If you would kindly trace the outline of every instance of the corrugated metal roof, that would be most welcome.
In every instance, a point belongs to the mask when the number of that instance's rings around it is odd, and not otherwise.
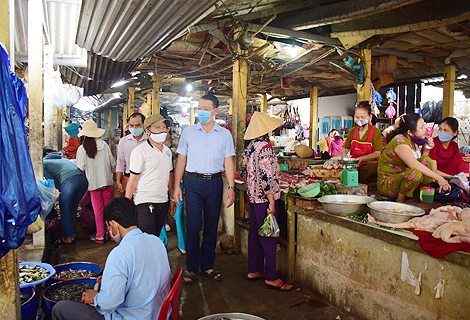
[[[83,0],[76,41],[79,46],[109,58],[124,61],[130,61],[142,58],[164,47],[191,24],[202,18],[218,0],[147,0],[133,1],[111,0]]]
[[[86,67],[87,57],[86,50],[75,44],[75,40],[80,12],[81,0],[46,0],[44,13],[45,27],[47,33],[47,37],[53,47],[54,59],[54,64],[78,67]],[[15,0],[15,44],[16,60],[20,62],[27,62],[27,54],[28,50],[27,31],[28,15],[27,0]]]

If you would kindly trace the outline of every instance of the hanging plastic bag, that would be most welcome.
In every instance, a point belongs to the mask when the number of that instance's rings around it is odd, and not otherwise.
[[[41,210],[40,215],[42,220],[44,221],[46,216],[48,215],[52,208],[57,198],[59,197],[60,193],[54,186],[54,180],[48,180],[46,181],[37,181],[38,194],[40,199],[41,205]]]
[[[260,236],[265,237],[279,237],[280,233],[279,227],[278,226],[277,221],[274,215],[268,214],[264,220],[264,221],[263,225],[259,228],[258,232]]]

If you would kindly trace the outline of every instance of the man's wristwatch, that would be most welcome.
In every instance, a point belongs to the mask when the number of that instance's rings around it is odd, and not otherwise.
[[[228,187],[229,191],[231,188],[234,192],[236,190],[235,186],[230,186]]]

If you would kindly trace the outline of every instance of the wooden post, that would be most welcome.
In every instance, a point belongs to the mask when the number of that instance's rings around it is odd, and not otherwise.
[[[0,283],[0,314],[2,319],[21,319],[21,306],[19,292],[18,258],[18,250],[11,250],[0,259],[0,279],[4,279]],[[7,52],[10,52],[10,46],[9,9],[9,0],[0,0],[0,41],[3,42],[6,48]],[[42,113],[38,116],[42,117]],[[10,57],[11,60],[14,57]]]
[[[268,105],[267,100],[267,94],[265,93],[264,92],[262,96],[261,111],[263,113],[267,113],[267,109]]]
[[[288,283],[293,284],[295,281],[295,271],[296,249],[296,214],[292,208],[294,204],[294,198],[290,196],[286,198],[288,202],[287,219],[287,243],[288,241],[287,250],[288,272],[287,279]]]
[[[134,106],[135,88],[133,87],[129,87],[129,116],[131,116],[134,112]]]
[[[123,105],[123,123],[122,134],[124,137],[125,133],[125,127],[127,123],[128,113],[127,109],[127,105],[125,102]]]
[[[54,138],[53,121],[54,115],[53,94],[53,79],[52,75],[54,71],[53,68],[53,51],[54,49],[52,45],[44,45],[44,107],[44,145],[50,147],[54,148]]]
[[[230,98],[229,101],[229,114],[232,115],[233,113],[233,98]]]
[[[56,112],[56,121],[55,119],[56,125],[56,140],[57,145],[54,147],[58,150],[62,150],[63,148],[63,122],[63,110],[56,107],[55,106]]]
[[[316,136],[317,132],[318,114],[318,87],[313,85],[310,89],[310,119],[309,140],[309,147],[315,150],[316,148]]]
[[[233,65],[233,85],[232,94],[233,104],[232,133],[236,155],[235,158],[235,166],[237,171],[241,171],[244,147],[244,134],[246,126],[246,111],[247,89],[247,79],[248,69],[247,62],[242,58],[238,58]],[[239,47],[238,52],[240,56],[244,53]]]
[[[152,95],[151,114],[159,114],[160,109],[159,106],[160,90],[161,84],[161,77],[155,73],[153,76],[153,84]]]
[[[190,109],[190,125],[193,125],[195,120],[194,118],[195,118],[194,114],[195,112],[194,110],[195,108],[191,106]]]
[[[108,111],[108,144],[110,148],[111,146],[112,130],[112,111],[110,108]]]
[[[443,94],[442,117],[443,119],[447,117],[454,117],[454,100],[455,78],[455,73],[456,69],[454,65],[448,65],[444,67],[444,75]]]
[[[43,77],[42,73],[43,45],[43,14],[43,4],[41,0],[28,0],[28,89],[29,107],[30,133],[29,138],[30,154],[34,172],[37,180],[43,179],[43,161],[42,163],[43,153],[42,151],[43,147],[42,121],[43,115]],[[40,231],[33,234],[33,246],[38,247],[44,247],[45,243],[45,231],[43,227]]]
[[[371,50],[367,49],[363,49],[365,50],[361,50],[361,54],[364,58],[366,60],[362,62],[367,66],[364,69],[364,83],[362,84],[358,84],[357,87],[357,102],[366,101],[370,101],[371,78]]]

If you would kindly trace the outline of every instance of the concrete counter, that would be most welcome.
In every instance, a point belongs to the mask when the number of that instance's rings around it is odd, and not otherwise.
[[[415,235],[401,232],[396,232],[364,224],[329,214],[322,210],[307,210],[296,205],[294,199],[290,196],[288,211],[288,234],[287,259],[282,259],[287,265],[288,280],[305,289],[316,293],[332,304],[360,319],[460,319],[470,319],[470,254],[463,252],[454,252],[438,260],[431,257],[422,250]],[[436,298],[436,289],[444,284],[442,298]],[[420,295],[415,293],[419,275],[421,274]]]

